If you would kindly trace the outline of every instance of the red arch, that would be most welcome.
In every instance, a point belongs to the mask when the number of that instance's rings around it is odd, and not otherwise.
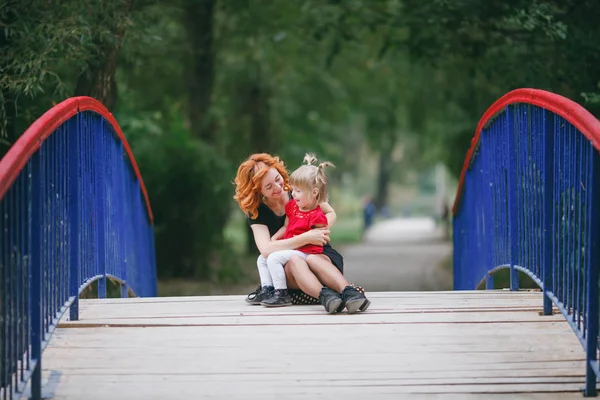
[[[477,126],[476,132],[466,156],[460,176],[459,183],[455,200],[453,207],[453,213],[456,214],[457,210],[465,184],[464,179],[472,159],[480,137],[481,131],[497,114],[504,112],[507,105],[518,103],[526,103],[541,107],[561,116],[568,121],[582,133],[585,137],[589,139],[597,150],[600,150],[600,121],[578,103],[559,95],[542,90],[536,89],[523,88],[514,90],[506,94],[500,98],[489,107],[483,115]]]
[[[127,153],[135,173],[139,181],[140,187],[146,203],[149,219],[153,224],[153,216],[147,191],[138,167],[130,147],[122,131],[115,118],[103,104],[90,97],[83,96],[70,98],[54,106],[34,122],[23,134],[9,150],[7,154],[0,160],[0,199],[2,199],[34,153],[39,149],[42,142],[48,137],[60,126],[79,112],[92,111],[100,115],[111,124],[116,134],[123,144],[124,148]]]

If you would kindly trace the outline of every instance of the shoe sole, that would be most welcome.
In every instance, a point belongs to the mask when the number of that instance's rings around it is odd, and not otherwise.
[[[276,304],[260,303],[262,306],[271,308],[272,307],[279,307],[290,306],[292,305],[291,301],[290,303]]]
[[[362,311],[366,311],[370,305],[371,304],[370,300],[366,299],[366,300],[363,304],[359,309],[362,313]]]
[[[334,300],[333,300],[329,303],[329,307],[326,307],[326,311],[330,314],[332,314],[340,312],[343,308],[343,300],[341,299],[336,299]]]
[[[364,311],[370,306],[370,302],[369,300],[365,298],[366,299],[358,299],[346,303],[346,310],[347,308],[349,314],[353,314],[359,311]]]

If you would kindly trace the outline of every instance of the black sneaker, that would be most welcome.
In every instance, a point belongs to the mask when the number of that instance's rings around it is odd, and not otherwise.
[[[246,299],[246,303],[253,305],[260,305],[262,301],[263,301],[273,296],[274,292],[274,286],[266,286],[262,287],[259,285],[257,289],[249,294]]]
[[[319,300],[329,314],[336,313],[342,311],[344,307],[344,303],[342,298],[339,293],[327,287],[323,287],[320,292],[319,296]]]
[[[263,300],[260,304],[266,307],[277,307],[288,306],[292,305],[291,298],[289,294],[287,289],[275,289],[273,296]]]
[[[362,293],[352,286],[347,286],[342,290],[341,296],[344,302],[345,307],[350,315],[359,311],[364,311],[370,306],[370,301]]]

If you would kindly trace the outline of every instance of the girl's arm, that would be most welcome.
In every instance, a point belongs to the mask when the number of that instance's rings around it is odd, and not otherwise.
[[[334,209],[326,202],[324,202],[320,204],[320,206],[328,221],[328,227],[331,227],[336,221],[337,217]]]
[[[251,227],[256,245],[262,255],[266,257],[275,251],[295,249],[308,244],[323,245],[330,240],[329,235],[330,231],[327,229],[314,229],[292,238],[278,240],[272,241],[267,225],[257,224],[253,224]]]
[[[271,237],[271,241],[281,240],[280,239],[284,236],[289,220],[287,216],[284,223],[284,225]]]

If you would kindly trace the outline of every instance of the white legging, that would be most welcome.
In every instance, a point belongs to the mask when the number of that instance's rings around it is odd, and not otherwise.
[[[290,260],[292,256],[298,256],[305,260],[307,259],[307,254],[297,250],[283,250],[281,251],[273,252],[266,259],[261,255],[256,259],[262,286],[274,286],[275,289],[286,289],[287,287],[286,279],[284,269],[284,265]]]

